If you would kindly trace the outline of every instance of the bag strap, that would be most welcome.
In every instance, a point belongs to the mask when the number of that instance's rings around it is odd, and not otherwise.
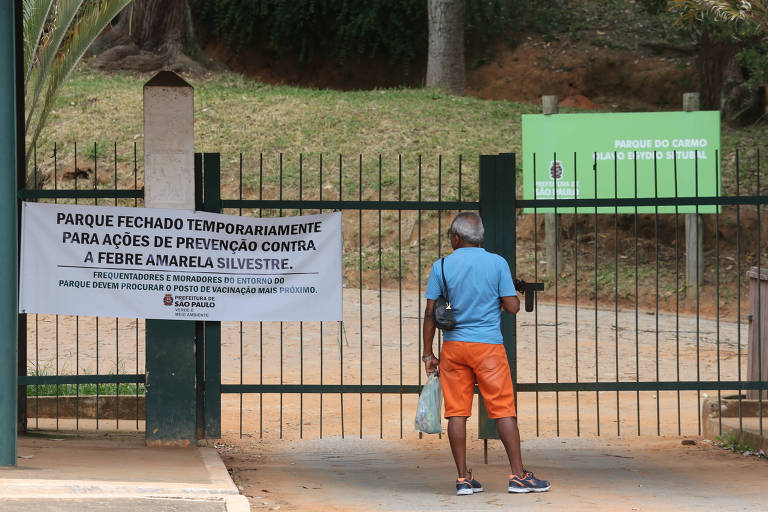
[[[444,261],[445,257],[441,258],[441,273],[444,286],[446,295],[446,300],[450,306],[450,300],[448,292],[448,288],[447,283],[445,278],[444,267]]]

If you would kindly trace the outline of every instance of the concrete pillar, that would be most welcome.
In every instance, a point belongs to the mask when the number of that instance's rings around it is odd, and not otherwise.
[[[195,210],[194,155],[194,91],[191,85],[171,71],[161,71],[145,84],[143,91],[144,107],[145,190],[145,207]]]
[[[702,216],[695,213],[686,213],[685,218],[686,262],[686,283],[688,288],[694,288],[701,284],[703,277],[704,262],[703,255],[703,225]],[[699,93],[683,93],[683,110],[687,112],[698,111],[700,107],[700,97]]]
[[[193,88],[179,76],[163,70],[144,85],[145,190],[145,207],[195,210],[194,158],[194,103]],[[147,385],[146,408],[146,441],[149,446],[194,446],[196,442],[196,418],[197,399],[196,392],[195,321],[159,320],[147,319],[146,324],[146,365]]]
[[[0,273],[3,277],[3,285],[0,289],[0,466],[17,465],[17,388],[18,296],[17,175],[18,158],[23,160],[23,154],[18,154],[17,115],[18,96],[24,93],[18,89],[16,70],[17,57],[16,46],[20,38],[15,35],[20,28],[20,12],[15,12],[14,6],[18,6],[20,2],[0,2],[0,209]]]
[[[545,214],[545,244],[546,270],[549,276],[553,276],[562,272],[563,268],[563,261],[561,240],[560,233],[560,226],[561,214]],[[558,96],[552,95],[544,95],[542,98],[542,110],[545,115],[557,114],[559,110],[558,103]],[[547,157],[545,154],[540,157]]]

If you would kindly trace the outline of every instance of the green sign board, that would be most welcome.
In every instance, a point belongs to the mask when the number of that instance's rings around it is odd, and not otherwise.
[[[522,115],[524,199],[592,199],[718,196],[720,191],[719,161],[720,139],[720,114],[716,111],[690,112],[581,114]],[[696,206],[658,206],[658,213],[695,213]],[[717,207],[713,205],[700,205],[698,213],[715,213]],[[639,206],[638,213],[655,213],[655,206]],[[618,207],[618,213],[635,213],[635,206]],[[612,207],[598,207],[598,213],[615,213],[616,209]],[[594,207],[579,207],[578,213],[595,213]],[[553,213],[555,208],[537,208],[536,213]],[[572,208],[557,210],[562,213],[574,212]],[[526,213],[533,213],[533,209],[525,209]]]

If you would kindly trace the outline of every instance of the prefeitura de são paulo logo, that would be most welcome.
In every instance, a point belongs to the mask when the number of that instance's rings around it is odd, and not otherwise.
[[[173,304],[173,298],[172,294],[165,294],[163,301],[163,304],[166,306],[172,306]]]
[[[554,160],[550,164],[549,173],[550,171],[550,177],[554,180],[558,180],[562,178],[563,174],[563,169],[561,161]]]

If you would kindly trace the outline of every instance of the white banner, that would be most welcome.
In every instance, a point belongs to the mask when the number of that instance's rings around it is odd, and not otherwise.
[[[342,238],[341,213],[277,218],[253,218],[178,210],[23,203],[19,311],[23,313],[36,313],[159,319],[265,321],[342,321]]]

